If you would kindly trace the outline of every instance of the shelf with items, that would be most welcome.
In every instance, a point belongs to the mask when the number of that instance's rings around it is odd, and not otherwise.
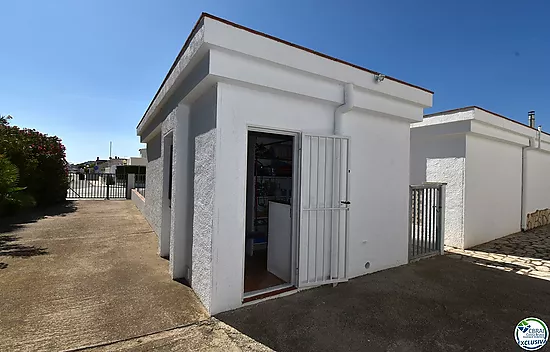
[[[291,200],[292,180],[292,163],[293,149],[291,140],[282,140],[273,142],[263,143],[256,142],[255,146],[254,163],[254,174],[253,185],[254,197],[253,230],[257,233],[264,233],[267,238],[269,202],[273,201],[290,204]]]

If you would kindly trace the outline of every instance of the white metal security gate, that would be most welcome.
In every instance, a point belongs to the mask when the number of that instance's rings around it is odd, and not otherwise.
[[[445,193],[445,183],[427,183],[422,185],[411,185],[409,202],[410,206],[409,231],[409,261],[413,261],[422,258],[429,257],[434,255],[443,254],[444,248],[444,235]]]
[[[349,171],[349,139],[345,137],[303,135],[301,149],[301,206],[299,248],[298,286],[302,287],[346,281],[347,276],[348,231],[349,189],[348,185]]]

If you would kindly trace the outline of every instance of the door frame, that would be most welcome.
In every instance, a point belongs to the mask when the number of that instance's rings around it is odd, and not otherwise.
[[[291,206],[292,210],[291,235],[291,280],[286,287],[298,287],[298,262],[300,214],[301,178],[301,131],[289,129],[280,129],[250,124],[247,124],[246,133],[246,154],[248,158],[248,145],[249,141],[248,136],[248,132],[255,132],[280,135],[293,136],[293,152],[292,193]],[[242,293],[241,302],[252,296],[260,295],[273,291],[278,291],[286,286],[282,285],[275,286],[261,290],[253,291],[253,294],[245,294],[244,289],[244,281],[245,277],[244,273],[246,262],[246,252],[245,254],[246,238],[242,251],[242,257],[243,265],[241,285],[242,289]],[[248,169],[245,170],[245,186],[248,182]],[[246,224],[245,227],[245,233],[242,235],[246,237]],[[245,199],[246,197],[246,186],[245,188]]]
[[[170,171],[170,165],[173,164],[173,154],[170,154],[170,148],[173,148],[174,136],[174,130],[169,131],[161,136],[161,147],[163,151],[162,158],[162,184],[161,207],[161,233],[159,237],[160,244],[159,249],[159,254],[162,258],[170,260],[170,244],[172,235],[171,226],[172,220],[171,195],[169,192],[169,186],[171,183],[173,188],[173,175]]]

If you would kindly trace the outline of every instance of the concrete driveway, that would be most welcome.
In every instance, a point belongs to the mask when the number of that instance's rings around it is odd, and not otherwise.
[[[156,255],[156,237],[137,209],[129,201],[80,201],[23,218],[0,222],[0,351],[62,350],[83,347],[92,351],[267,351],[271,349],[282,351],[520,351],[513,338],[514,328],[521,319],[533,316],[550,323],[550,281],[545,280],[547,253],[539,246],[550,237],[550,227],[539,229],[521,238],[509,238],[475,250],[475,258],[467,252],[428,259],[413,264],[371,274],[334,287],[322,287],[226,313],[209,319],[193,292],[187,287],[169,279],[166,261]]]
[[[168,262],[156,255],[156,236],[133,204],[128,201],[80,201],[17,219],[3,220],[0,224],[0,351],[62,350],[131,338],[197,322],[208,318],[204,309],[190,288],[170,279],[168,272]]]
[[[368,275],[334,287],[323,287],[221,314],[217,318],[263,344],[278,351],[482,351],[520,351],[513,336],[516,324],[523,318],[535,316],[550,324],[550,282],[540,279],[478,265],[474,263],[445,256],[424,260],[408,265]]]

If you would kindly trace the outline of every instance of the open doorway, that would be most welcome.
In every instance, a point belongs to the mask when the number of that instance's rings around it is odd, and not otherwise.
[[[288,135],[249,131],[248,136],[246,215],[244,289],[245,298],[293,286],[292,264],[293,260],[293,243],[292,206],[295,168],[294,159],[295,149],[293,135]]]

